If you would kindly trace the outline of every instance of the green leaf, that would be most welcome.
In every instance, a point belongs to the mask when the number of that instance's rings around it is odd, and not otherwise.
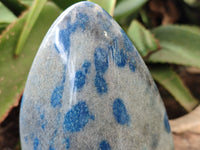
[[[99,5],[103,8],[112,16],[113,16],[115,6],[116,2],[116,0],[87,0],[93,2]]]
[[[27,8],[28,7],[23,4],[18,0],[1,0],[2,3],[8,8],[17,16],[18,16],[24,11],[27,9]]]
[[[45,4],[47,0],[35,0],[32,7],[31,8],[31,9],[28,16],[24,27],[19,38],[19,41],[18,41],[15,53],[15,55],[18,55],[22,49],[32,29],[32,28],[34,25],[37,19],[41,12],[41,11]]]
[[[183,83],[181,79],[173,70],[168,67],[160,67],[156,68],[151,68],[151,73],[154,79],[164,87],[173,95],[177,102],[179,102],[182,107],[189,112],[193,110],[198,104],[199,103],[197,99],[195,99],[187,88]]]
[[[180,27],[186,31],[191,32],[195,34],[200,34],[200,28],[198,26],[186,25],[180,25]],[[179,25],[175,25],[173,26],[177,26]]]
[[[123,0],[117,0],[116,4],[122,3],[120,2],[125,0]]]
[[[144,6],[144,4],[145,4],[149,1],[147,0],[122,0],[124,1],[120,1],[116,6],[114,14],[115,17],[118,18],[129,15],[129,14],[137,12],[138,10]]]
[[[142,9],[141,11],[140,9],[140,15],[141,21],[146,27],[150,27],[151,25],[150,17],[148,15],[147,11]]]
[[[2,31],[5,30],[6,27],[11,23],[17,19],[17,17],[5,6],[4,5],[4,4],[0,2],[0,14],[4,14],[2,15],[0,15],[0,35]]]
[[[185,3],[192,7],[198,8],[197,7],[199,8],[200,6],[200,1],[198,0],[183,0]]]
[[[158,63],[170,63],[183,65],[196,67],[200,68],[200,32],[198,28],[190,26],[167,25],[168,26],[162,26],[157,28],[153,30],[153,32],[155,36],[159,41],[159,43],[161,47],[160,51],[154,52],[156,53],[152,53],[148,59],[149,62]]]
[[[7,24],[11,23],[18,18],[6,7],[0,2],[0,15],[1,13],[0,18],[0,23],[7,23]]]
[[[19,18],[17,21],[9,26],[8,30],[6,30],[0,38],[0,95],[0,123],[4,119],[10,108],[16,103],[20,96],[24,87],[28,72],[38,48],[43,38],[50,26],[53,22],[58,16],[61,12],[59,8],[52,3],[48,2],[42,10],[30,34],[23,48],[22,52],[16,60],[13,56],[13,50],[14,52],[19,37],[25,23],[25,21],[28,15],[27,13]]]
[[[32,5],[34,1],[35,0],[17,0],[19,1],[23,4],[28,6],[32,6]]]
[[[145,57],[150,53],[158,49],[159,45],[158,47],[158,42],[155,38],[151,33],[150,31],[145,28],[142,24],[135,20],[133,20],[129,28],[128,29],[127,34],[128,34],[130,38],[133,42],[137,49],[143,57]]]
[[[10,24],[6,23],[0,23],[0,35],[2,31],[6,29],[5,28]]]
[[[68,7],[78,2],[83,1],[81,0],[51,0],[56,4],[60,7],[60,8],[64,10]]]

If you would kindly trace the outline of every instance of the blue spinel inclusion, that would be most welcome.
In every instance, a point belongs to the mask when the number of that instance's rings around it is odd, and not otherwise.
[[[60,106],[61,104],[60,100],[61,100],[63,93],[64,89],[64,85],[62,83],[61,85],[56,87],[53,92],[51,98],[51,106],[55,108],[56,106]]]
[[[121,51],[115,51],[114,58],[115,62],[118,67],[124,67],[126,64],[126,55],[123,49],[119,50]]]
[[[119,41],[117,37],[115,38],[114,39],[112,45],[108,48],[111,49],[112,53],[112,56],[115,63],[118,67],[124,67],[126,64],[127,59],[126,52],[124,49],[119,49],[119,45],[118,41]]]
[[[84,86],[86,81],[85,82],[86,78],[87,73],[88,74],[91,64],[89,61],[85,60],[82,66],[81,70],[78,70],[75,75],[74,83],[74,87],[76,90],[77,88],[79,92]]]
[[[108,68],[108,55],[106,51],[105,50],[105,49],[100,48],[96,48],[95,50],[94,59],[95,67],[97,72],[105,73]]]
[[[85,74],[89,73],[89,69],[91,65],[91,63],[89,61],[85,60],[84,64],[82,66],[83,69]]]
[[[72,107],[72,109],[67,112],[64,119],[64,129],[65,131],[74,132],[78,132],[80,131],[85,127],[89,120],[90,119],[94,120],[94,116],[90,113],[87,105],[85,101],[79,101],[77,104]]]
[[[60,30],[58,34],[55,35],[59,37],[56,37],[57,39],[54,45],[55,45],[55,48],[59,54],[60,53],[67,52],[69,55],[70,41],[71,34],[75,32],[77,28],[81,28],[84,31],[88,25],[89,19],[89,17],[87,15],[80,12],[76,14],[76,18],[77,18],[75,22],[73,23],[71,23],[71,18],[69,17],[67,21],[66,28],[67,29],[64,29]]]
[[[100,95],[107,92],[107,84],[102,74],[101,73],[97,73],[95,79],[95,86],[97,89],[97,91]]]
[[[165,129],[169,134],[171,130],[170,127],[167,115],[167,113],[165,111],[164,120]]]
[[[103,76],[103,74],[107,71],[108,67],[108,54],[106,50],[102,48],[101,49],[100,47],[95,49],[94,58],[94,62],[96,70],[97,74],[96,72],[95,82],[95,86],[97,90],[97,91],[100,95],[107,92],[107,85],[106,81]]]
[[[123,101],[119,98],[118,98],[114,100],[113,107],[113,114],[115,119],[119,124],[124,125],[129,125],[130,119],[130,117],[125,106]]]
[[[51,106],[54,108],[57,106],[61,107],[61,100],[63,95],[64,89],[64,85],[66,78],[65,80],[66,70],[66,65],[64,65],[64,71],[62,76],[62,80],[60,84],[59,82],[59,85],[54,88],[56,89],[54,89],[52,94],[51,97]]]
[[[70,147],[70,139],[69,138],[65,138],[66,150],[68,150]]]
[[[84,86],[85,82],[85,78],[86,78],[85,74],[81,71],[77,71],[75,75],[74,87],[78,88],[76,89],[80,89]]]
[[[136,62],[134,58],[132,58],[134,57],[130,58],[129,63],[129,67],[131,71],[135,72],[136,64]]]
[[[38,138],[36,138],[38,137],[34,138],[33,145],[33,149],[36,150],[41,150],[39,148],[40,142]]]
[[[101,142],[99,146],[98,150],[111,150],[111,148],[109,144],[106,140],[105,140],[101,141]]]

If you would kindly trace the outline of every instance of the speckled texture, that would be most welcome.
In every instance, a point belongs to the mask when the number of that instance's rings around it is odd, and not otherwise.
[[[119,25],[101,8],[97,5],[89,2],[81,2],[72,6],[63,12],[54,23],[48,32],[41,45],[33,63],[26,85],[21,106],[20,117],[20,132],[22,148],[24,150],[124,150],[173,150],[173,145],[172,138],[166,112],[157,89],[146,66],[133,45]]]

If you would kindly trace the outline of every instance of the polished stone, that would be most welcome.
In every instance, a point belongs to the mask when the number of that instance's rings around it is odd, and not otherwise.
[[[172,137],[165,109],[155,84],[148,70],[139,54],[125,33],[115,21],[101,8],[97,5],[90,2],[81,2],[72,6],[63,12],[54,23],[46,35],[38,51],[29,74],[25,89],[21,106],[20,117],[20,132],[22,148],[24,150],[91,150],[173,150],[173,144]]]

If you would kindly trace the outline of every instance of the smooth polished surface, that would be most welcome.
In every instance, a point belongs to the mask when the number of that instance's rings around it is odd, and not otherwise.
[[[173,143],[169,124],[165,109],[157,89],[146,66],[133,45],[119,25],[101,8],[97,5],[89,2],[81,2],[72,6],[63,12],[54,23],[48,32],[41,45],[33,63],[26,85],[21,106],[20,117],[20,131],[22,150],[121,150],[173,150]]]

